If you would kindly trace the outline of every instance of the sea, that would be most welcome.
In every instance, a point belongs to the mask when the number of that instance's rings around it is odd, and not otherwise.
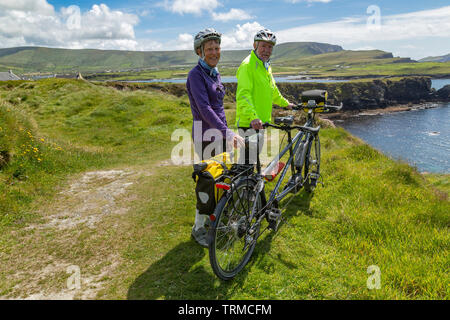
[[[450,103],[429,104],[432,108],[427,109],[420,106],[412,111],[398,112],[368,116],[359,116],[335,123],[392,158],[402,160],[417,168],[420,172],[443,173],[450,174]],[[432,87],[437,90],[450,83],[450,79],[432,80]]]

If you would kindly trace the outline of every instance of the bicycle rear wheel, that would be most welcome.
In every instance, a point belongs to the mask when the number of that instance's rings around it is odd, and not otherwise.
[[[213,271],[220,279],[229,280],[235,277],[244,267],[248,262],[252,254],[256,244],[256,240],[260,231],[260,225],[256,225],[256,217],[250,222],[251,212],[259,212],[262,207],[262,202],[261,195],[255,191],[255,187],[256,183],[251,179],[245,178],[238,182],[230,194],[228,194],[221,199],[218,204],[215,211],[216,219],[209,232],[209,253],[210,261]]]
[[[307,153],[305,158],[304,171],[304,177],[305,181],[304,183],[304,187],[307,192],[313,192],[318,182],[320,175],[320,143],[319,136],[315,135],[312,140],[308,145]]]

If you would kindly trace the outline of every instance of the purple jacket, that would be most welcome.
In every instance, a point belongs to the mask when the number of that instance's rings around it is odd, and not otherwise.
[[[199,64],[189,72],[186,85],[191,107],[193,118],[192,136],[194,141],[210,141],[210,138],[203,138],[205,131],[212,128],[218,129],[222,134],[224,138],[230,138],[234,134],[228,128],[223,105],[223,101],[225,94],[225,88],[222,84],[220,74],[216,77],[210,76],[209,72]],[[201,131],[202,137],[198,137],[200,130],[194,128],[200,120],[201,124]]]

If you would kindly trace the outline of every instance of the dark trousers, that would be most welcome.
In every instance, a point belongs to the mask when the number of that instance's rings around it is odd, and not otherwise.
[[[196,142],[194,142],[194,149],[196,153],[199,157],[200,161],[208,159],[224,152],[226,152],[226,139],[222,139],[217,142],[216,141],[212,142],[208,141]]]
[[[259,145],[257,149],[256,148],[256,144],[246,144],[244,148],[241,148],[241,154],[239,158],[239,164],[256,164],[257,160],[257,156],[261,151],[263,146],[264,140],[263,138],[259,140]],[[247,137],[252,136],[256,134],[256,130],[251,128],[252,127],[239,127],[239,135],[245,139]]]

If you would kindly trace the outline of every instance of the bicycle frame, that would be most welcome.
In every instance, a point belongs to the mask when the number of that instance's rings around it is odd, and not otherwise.
[[[283,207],[279,208],[279,202],[292,191],[298,192],[301,188],[305,188],[307,192],[312,192],[317,184],[320,174],[320,142],[318,137],[320,126],[314,129],[316,112],[320,107],[320,112],[339,110],[343,107],[323,105],[318,106],[314,100],[308,100],[307,105],[303,102],[295,108],[307,110],[307,119],[304,126],[293,126],[293,118],[275,118],[275,124],[264,123],[264,128],[271,127],[285,131],[288,136],[288,144],[270,162],[268,166],[262,172],[260,160],[259,134],[256,135],[257,150],[256,155],[256,172],[254,164],[235,164],[219,178],[224,183],[216,183],[216,188],[227,190],[218,205],[214,214],[210,218],[214,222],[209,232],[210,239],[209,250],[211,266],[218,277],[224,280],[230,280],[246,265],[252,254],[258,239],[267,230],[277,231],[282,220],[282,211],[290,201],[283,203]],[[267,200],[265,190],[266,182],[274,180],[276,175],[272,172],[276,167],[279,174],[276,183]],[[282,170],[278,170],[278,161],[285,156],[289,151],[289,157],[285,166]],[[287,184],[282,184],[288,174],[288,170],[292,170],[292,176]],[[264,218],[269,222],[267,226],[261,231]],[[294,128],[299,130],[293,138],[291,132]],[[255,143],[247,136],[245,141]],[[320,96],[315,93],[310,93],[311,97]],[[248,145],[249,151],[252,146]]]
[[[263,193],[264,199],[263,197],[264,206],[257,212],[255,212],[255,204],[248,219],[251,222],[255,217],[257,220],[253,226],[255,227],[263,220],[266,215],[267,209],[272,207],[274,203],[278,204],[286,195],[300,184],[304,184],[304,180],[283,190],[279,195],[278,192],[290,166],[293,176],[295,173],[295,168],[293,164],[294,156],[303,141],[307,145],[314,134],[309,130],[314,129],[318,135],[318,129],[310,128],[314,123],[314,114],[311,109],[308,113],[307,121],[304,126],[279,126],[268,124],[266,125],[286,131],[288,135],[288,145],[271,161],[267,167],[268,168],[276,163],[289,151],[290,155],[288,161],[279,177],[276,185],[270,194],[269,198],[266,202],[264,191],[265,185],[264,177],[261,172],[259,153],[257,153],[257,168],[256,177],[257,183],[255,187],[255,193]],[[299,132],[292,139],[291,130],[299,128]],[[305,159],[308,155],[306,151],[303,155],[302,163],[305,164]],[[252,241],[256,241],[263,232],[262,232]],[[250,228],[249,234],[252,234],[252,228]]]
[[[311,140],[312,133],[307,130],[301,130],[306,127],[311,127],[314,123],[314,116],[312,112],[309,112],[307,120],[304,126],[300,127],[296,126],[283,128],[282,126],[278,126],[270,125],[271,126],[286,131],[288,135],[288,143],[286,147],[269,163],[268,167],[269,167],[277,162],[289,151],[290,155],[285,167],[284,167],[275,187],[272,191],[269,198],[267,202],[267,207],[274,203],[273,202],[282,200],[288,193],[294,189],[297,185],[292,186],[283,191],[277,196],[280,187],[290,167],[293,175],[295,173],[295,169],[293,164],[294,156],[297,152],[299,148],[302,141],[303,141],[307,144]],[[300,130],[292,139],[291,130],[296,128]],[[302,159],[302,163],[304,163],[305,159]],[[304,157],[308,156],[305,152]],[[258,174],[262,174],[259,171]]]

